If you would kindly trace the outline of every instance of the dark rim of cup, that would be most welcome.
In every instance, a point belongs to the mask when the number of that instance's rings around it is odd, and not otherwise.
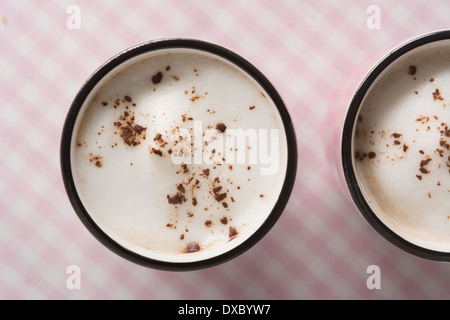
[[[110,59],[97,69],[84,83],[74,99],[66,117],[62,133],[60,151],[60,161],[63,180],[69,199],[77,215],[88,230],[105,246],[120,256],[142,266],[169,271],[189,271],[212,267],[230,260],[245,252],[263,238],[268,231],[272,228],[283,212],[293,189],[297,168],[297,147],[295,131],[290,116],[284,103],[276,89],[269,81],[256,67],[239,55],[219,45],[195,39],[185,38],[168,38],[145,42],[122,51]],[[213,54],[229,61],[244,71],[257,81],[272,99],[278,110],[284,126],[287,142],[287,167],[285,180],[277,202],[265,221],[258,230],[242,243],[225,253],[201,261],[185,262],[171,262],[155,260],[141,255],[125,248],[112,239],[93,221],[80,199],[74,183],[71,167],[71,149],[73,129],[79,112],[89,94],[104,76],[115,68],[130,59],[153,50],[182,48],[199,50]]]
[[[407,252],[419,257],[436,261],[450,261],[450,253],[443,252],[427,249],[416,245],[404,239],[394,232],[379,219],[370,207],[364,197],[358,184],[354,170],[352,160],[353,156],[352,151],[352,136],[356,118],[362,102],[372,84],[385,69],[399,58],[410,51],[419,47],[439,41],[450,39],[450,30],[442,30],[422,35],[402,44],[382,58],[369,72],[363,80],[354,95],[350,104],[343,127],[341,151],[343,169],[348,189],[355,204],[361,213],[371,226],[383,237],[394,245]]]

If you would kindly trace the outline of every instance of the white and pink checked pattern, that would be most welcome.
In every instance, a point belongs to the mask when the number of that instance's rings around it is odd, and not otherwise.
[[[391,48],[415,35],[449,27],[450,2],[436,0],[421,1],[279,0],[220,0],[46,1],[2,0],[0,7],[0,299],[446,299],[450,298],[450,265],[423,260],[402,252],[377,235],[346,199],[335,176],[332,133],[336,114],[342,113],[354,87],[365,71]],[[292,198],[278,223],[261,242],[235,260],[207,270],[179,273],[157,271],[139,266],[120,258],[97,242],[80,222],[67,199],[59,168],[59,147],[61,131],[67,111],[79,87],[98,66],[111,56],[129,46],[151,39],[175,36],[185,36],[217,43],[237,52],[258,67],[278,89],[290,112],[298,134],[299,154],[299,171]],[[81,289],[71,291],[66,285],[66,268],[75,264],[81,269]],[[368,290],[366,268],[377,264],[381,270],[381,290]],[[374,3],[381,9],[381,29],[369,29],[366,24],[368,17],[367,8]],[[66,10],[70,5],[79,6],[81,15],[81,29],[68,29],[66,22],[69,16]]]

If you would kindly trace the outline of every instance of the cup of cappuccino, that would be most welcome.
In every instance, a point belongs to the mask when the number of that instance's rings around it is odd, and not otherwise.
[[[293,188],[297,164],[297,148],[293,125],[284,103],[274,87],[258,69],[239,55],[219,45],[194,39],[171,38],[146,42],[127,49],[113,57],[96,70],[83,85],[72,103],[64,125],[61,144],[61,161],[62,175],[69,198],[76,213],[87,228],[101,243],[122,257],[143,266],[170,271],[184,271],[212,267],[236,257],[257,243],[274,225],[284,210]]]
[[[402,44],[390,52],[375,65],[362,81],[351,101],[343,126],[341,149],[342,172],[351,198],[370,225],[388,241],[407,252],[420,257],[437,261],[450,261],[450,64],[450,31],[444,30],[419,36]]]

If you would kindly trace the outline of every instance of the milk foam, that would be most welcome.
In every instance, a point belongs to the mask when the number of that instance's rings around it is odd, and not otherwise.
[[[101,81],[82,107],[73,135],[72,155],[73,173],[77,190],[84,205],[96,223],[112,238],[124,247],[158,260],[182,262],[200,260],[228,251],[248,239],[265,221],[278,200],[285,176],[287,159],[287,147],[282,120],[273,102],[258,83],[229,61],[204,52],[188,49],[166,49],[143,54],[117,68]],[[186,142],[175,135],[180,128],[193,133],[195,123],[200,121],[204,130],[216,128],[218,124],[223,124],[229,129],[278,129],[280,151],[278,156],[279,170],[274,175],[260,175],[261,163],[228,165],[219,157],[213,164],[175,164],[171,158],[177,146]],[[217,139],[227,134],[216,129]]]
[[[449,148],[450,138],[448,130],[450,126],[450,41],[443,41],[415,49],[399,59],[383,73],[370,89],[362,104],[357,122],[354,129],[353,162],[358,182],[367,201],[377,216],[395,232],[406,240],[423,247],[443,252],[450,252],[450,153]]]

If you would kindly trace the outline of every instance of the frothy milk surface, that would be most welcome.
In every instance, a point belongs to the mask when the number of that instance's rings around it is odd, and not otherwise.
[[[380,76],[370,89],[363,103],[354,129],[353,160],[358,182],[367,201],[378,217],[401,237],[415,244],[426,248],[443,252],[450,252],[450,101],[450,41],[442,41],[417,48],[399,59]]]
[[[202,259],[225,252],[246,240],[262,225],[272,210],[280,194],[286,173],[287,153],[285,132],[281,118],[273,102],[257,82],[229,61],[201,51],[190,49],[163,49],[138,56],[114,70],[102,80],[83,106],[76,123],[72,141],[72,169],[77,190],[85,207],[96,223],[112,238],[124,247],[158,260],[183,262]],[[240,129],[248,135],[244,143],[225,144],[226,139],[232,137],[232,131]],[[267,138],[251,142],[251,132],[256,132]],[[245,164],[237,160],[238,152],[245,156]],[[271,129],[278,134],[272,142],[270,138]],[[271,160],[272,170],[262,174],[269,167],[268,156]],[[266,151],[260,144],[266,140]],[[278,145],[276,152],[269,148]]]

